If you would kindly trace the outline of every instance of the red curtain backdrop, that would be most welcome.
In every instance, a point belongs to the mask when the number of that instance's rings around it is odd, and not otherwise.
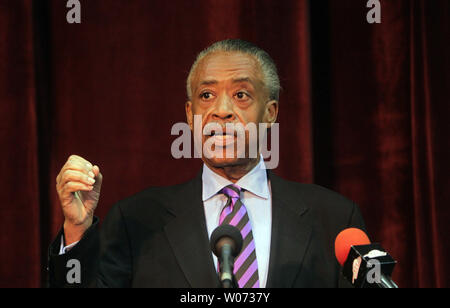
[[[40,281],[41,255],[40,251],[43,244],[40,240],[40,212],[38,180],[37,135],[37,126],[34,73],[32,17],[31,2],[27,1],[0,1],[0,142],[1,146],[0,157],[1,182],[0,195],[0,287],[11,286],[39,286]]]
[[[55,189],[55,178],[68,156],[78,154],[99,165],[104,176],[102,195],[96,214],[102,218],[115,202],[152,185],[171,185],[190,179],[199,171],[202,161],[171,158],[171,142],[178,136],[170,136],[172,124],[185,121],[185,79],[197,53],[213,42],[228,38],[240,38],[254,42],[271,54],[278,66],[283,89],[280,100],[280,163],[275,172],[288,179],[324,185],[339,192],[358,203],[363,213],[372,241],[380,242],[398,262],[393,279],[402,287],[449,287],[450,268],[445,261],[450,255],[448,228],[450,192],[449,104],[446,91],[450,85],[449,72],[450,3],[446,0],[435,1],[413,0],[381,1],[382,24],[367,24],[365,1],[337,0],[320,2],[295,0],[140,1],[114,0],[81,1],[81,24],[67,24],[66,1],[0,0],[0,161],[2,172],[0,191],[0,287],[38,287],[44,285],[47,247],[63,222]]]

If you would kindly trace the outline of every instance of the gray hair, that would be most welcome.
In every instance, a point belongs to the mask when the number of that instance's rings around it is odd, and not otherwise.
[[[272,100],[279,100],[279,93],[281,88],[276,66],[273,60],[268,53],[251,43],[240,39],[229,39],[217,42],[211,45],[199,53],[189,72],[186,85],[188,98],[192,99],[191,81],[193,73],[194,73],[200,61],[207,55],[211,53],[220,51],[227,52],[239,52],[253,56],[259,64],[263,73],[264,79],[263,81],[269,92],[269,98]]]

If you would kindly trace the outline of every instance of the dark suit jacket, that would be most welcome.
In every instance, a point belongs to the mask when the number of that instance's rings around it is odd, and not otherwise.
[[[115,204],[108,214],[98,232],[98,218],[74,248],[64,255],[58,256],[62,230],[49,249],[49,286],[54,287],[76,286],[119,287],[220,287],[210,248],[202,200],[202,182],[200,173],[196,178],[186,183],[175,186],[150,188]],[[353,202],[334,192],[316,185],[291,182],[282,179],[269,171],[268,175],[271,183],[272,199],[272,237],[267,287],[338,287],[344,284],[339,265],[334,254],[334,241],[338,233],[345,228],[352,227],[364,229],[364,224],[358,208]],[[81,284],[68,284],[66,278],[67,272],[71,269],[66,266],[69,259],[76,259],[80,261],[81,269]]]

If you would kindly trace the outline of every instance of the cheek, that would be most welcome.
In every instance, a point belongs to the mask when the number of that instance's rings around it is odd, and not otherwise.
[[[192,106],[192,113],[195,115],[205,115],[209,113],[210,113],[213,108],[214,107],[210,104],[194,103]]]
[[[264,117],[264,110],[258,106],[252,106],[252,107],[245,110],[241,110],[238,114],[238,118],[244,123],[253,123],[257,124],[262,122]]]
[[[198,114],[200,109],[197,103],[193,103],[191,107],[192,113],[194,114]]]

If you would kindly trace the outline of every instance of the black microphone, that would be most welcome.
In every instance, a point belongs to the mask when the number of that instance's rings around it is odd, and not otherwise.
[[[368,237],[362,230],[354,228],[344,229],[336,238],[335,245],[336,258],[343,268],[343,275],[357,288],[399,288],[390,277],[397,262],[377,243],[371,243]]]
[[[211,236],[210,241],[212,251],[218,258],[220,266],[219,267],[220,277],[221,284],[223,288],[237,288],[237,283],[233,273],[234,265],[234,260],[242,250],[243,240],[241,233],[236,227],[226,224],[218,227],[214,230]]]

